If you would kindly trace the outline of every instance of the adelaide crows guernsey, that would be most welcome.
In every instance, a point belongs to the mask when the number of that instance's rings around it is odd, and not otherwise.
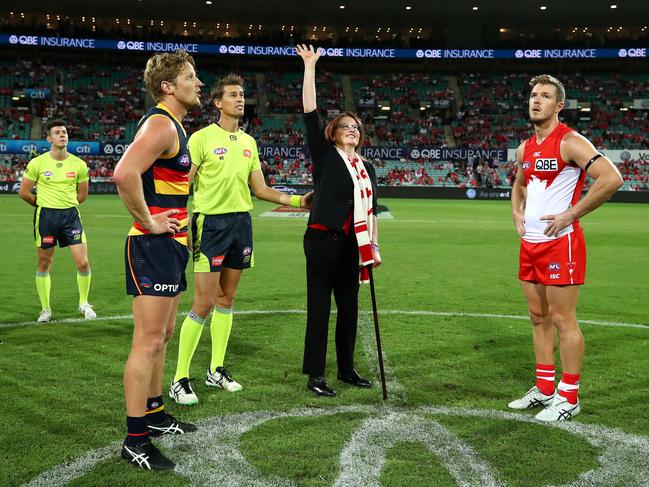
[[[562,138],[573,130],[562,122],[539,145],[535,135],[525,141],[522,166],[524,172],[527,188],[527,194],[525,210],[525,232],[522,238],[526,241],[533,243],[550,241],[570,233],[580,225],[578,219],[561,231],[557,237],[545,235],[544,231],[548,223],[539,219],[543,215],[555,215],[563,212],[579,201],[585,179],[586,173],[576,163],[564,161],[561,157],[560,146]]]
[[[147,120],[153,117],[167,117],[173,122],[177,133],[177,139],[175,151],[171,154],[160,156],[141,176],[144,196],[148,209],[152,215],[172,209],[177,209],[178,213],[172,216],[180,221],[179,232],[168,235],[183,245],[187,245],[188,220],[186,208],[189,194],[189,181],[188,177],[191,167],[191,162],[186,133],[183,127],[168,107],[161,103],[159,103],[147,111],[138,124],[138,132]],[[135,221],[128,235],[141,235],[150,233]]]

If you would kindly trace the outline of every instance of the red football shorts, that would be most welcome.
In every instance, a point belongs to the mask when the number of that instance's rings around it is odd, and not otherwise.
[[[548,242],[532,243],[522,240],[520,250],[519,280],[526,281],[547,285],[583,285],[585,280],[586,266],[586,249],[582,227],[576,227],[574,231],[562,237]]]

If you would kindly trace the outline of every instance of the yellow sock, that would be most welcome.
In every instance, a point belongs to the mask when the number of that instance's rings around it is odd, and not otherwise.
[[[89,269],[86,273],[77,272],[77,281],[79,293],[79,303],[80,305],[88,303],[88,298],[90,286],[91,278],[91,273]]]
[[[42,309],[50,310],[50,297],[51,281],[49,272],[36,272],[36,285]]]
[[[210,327],[212,342],[211,370],[213,371],[218,367],[222,367],[224,363],[224,358],[228,343],[233,321],[232,308],[215,308],[212,315],[211,327]]]
[[[201,336],[205,320],[191,311],[182,323],[180,334],[177,366],[174,381],[175,382],[183,378],[188,378],[190,364]]]

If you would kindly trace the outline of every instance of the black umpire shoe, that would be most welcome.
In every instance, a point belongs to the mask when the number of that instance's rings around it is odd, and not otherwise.
[[[318,396],[331,397],[335,396],[336,394],[335,390],[334,390],[328,386],[323,377],[319,376],[310,376],[308,381],[307,388],[312,391]]]
[[[160,423],[148,423],[149,436],[152,438],[157,438],[166,435],[179,435],[197,431],[197,428],[194,424],[182,422],[170,415],[167,415],[165,420]]]
[[[121,457],[137,467],[149,470],[173,470],[176,464],[165,456],[149,441],[136,446],[127,445],[125,440],[121,452]]]
[[[368,379],[362,378],[354,368],[351,373],[347,374],[341,374],[339,373],[337,377],[339,381],[341,381],[357,387],[364,388],[368,388],[372,387],[372,384]]]

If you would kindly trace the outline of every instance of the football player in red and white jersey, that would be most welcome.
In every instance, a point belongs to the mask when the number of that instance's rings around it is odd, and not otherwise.
[[[580,286],[584,283],[586,261],[585,240],[578,220],[607,201],[623,183],[620,173],[610,160],[598,153],[590,141],[559,121],[559,113],[564,107],[565,89],[559,80],[549,75],[540,75],[530,80],[529,115],[536,134],[519,146],[516,153],[518,170],[512,190],[512,213],[515,226],[521,238],[519,278],[526,298],[533,327],[533,338],[536,361],[536,384],[521,398],[509,403],[509,408],[520,409],[544,406],[543,410],[535,416],[537,420],[550,422],[566,420],[579,413],[578,389],[584,350],[584,339],[576,319],[576,310]],[[555,394],[555,354],[558,332],[562,375]],[[585,196],[580,199],[582,188],[587,174],[596,180]]]

